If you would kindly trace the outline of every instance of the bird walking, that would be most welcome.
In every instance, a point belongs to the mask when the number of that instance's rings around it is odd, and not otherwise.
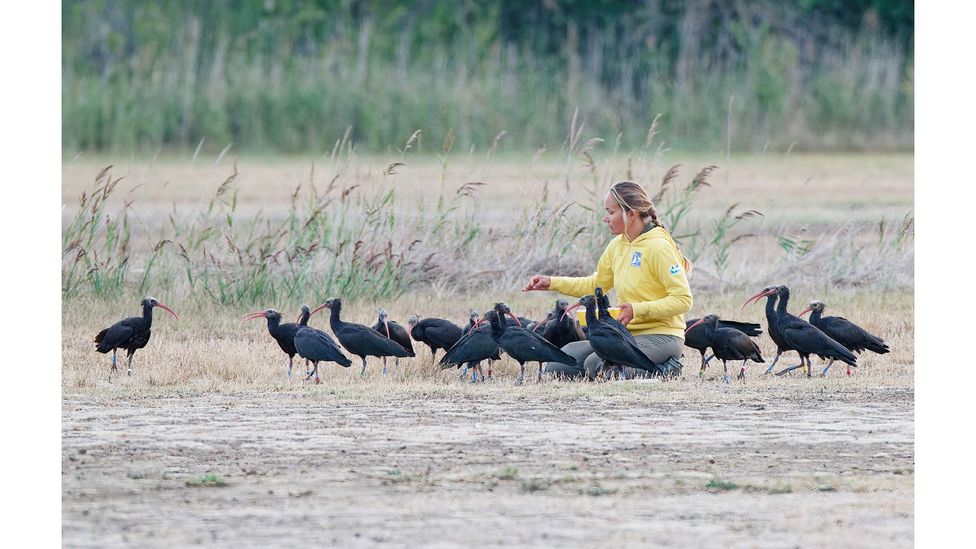
[[[759,347],[746,333],[734,328],[721,326],[718,315],[711,314],[705,316],[689,327],[686,331],[690,331],[699,327],[704,330],[703,334],[708,346],[712,348],[715,357],[723,362],[723,379],[725,383],[730,383],[726,360],[743,360],[738,377],[742,381],[745,377],[745,365],[747,360],[751,360],[757,363],[764,363]],[[707,364],[703,361],[699,375],[703,375]]]
[[[380,308],[378,314],[378,321],[372,328],[385,337],[394,341],[406,350],[412,353],[414,353],[410,336],[406,329],[394,321],[388,320],[388,311],[384,308]],[[386,375],[387,371],[387,357],[383,355],[383,374]],[[399,364],[399,357],[395,357],[395,369],[397,369]]]
[[[751,303],[756,302],[763,297],[767,298],[765,309],[765,316],[767,320],[767,331],[770,337],[777,346],[777,351],[773,361],[766,370],[765,374],[771,373],[780,357],[783,353],[794,350],[781,335],[778,329],[778,318],[779,314],[777,310],[776,305],[779,295],[778,291],[779,286],[773,285],[765,288],[751,297],[742,305],[742,310]],[[788,368],[789,371],[804,366],[801,358],[801,364]]]
[[[492,360],[500,360],[500,348],[491,335],[491,326],[478,321],[478,314],[476,310],[471,309],[470,321],[463,335],[445,353],[439,363],[443,369],[464,364],[465,368],[461,375],[462,380],[466,377],[466,373],[469,368],[473,370],[472,377],[475,382],[480,374],[482,382],[491,377]],[[482,372],[481,362],[488,360],[488,377]]]
[[[352,354],[360,357],[362,361],[361,376],[365,377],[368,356],[384,357],[388,356],[401,357],[414,357],[414,353],[405,349],[398,343],[379,334],[373,328],[360,324],[343,322],[340,317],[342,303],[340,298],[331,298],[311,312],[312,315],[324,308],[330,308],[330,326],[332,330],[342,347]]]
[[[698,322],[702,319],[697,318],[686,321],[686,328],[684,346],[698,350],[701,356],[702,360],[700,371],[701,376],[706,369],[708,363],[715,355],[705,356],[707,350],[710,346],[705,331],[705,327]],[[759,324],[753,323],[719,319],[718,324],[719,328],[731,328],[739,331],[750,337],[760,336],[763,332]]]
[[[814,300],[809,303],[808,307],[799,312],[797,316],[801,317],[808,312],[812,312],[809,322],[854,353],[860,354],[863,350],[868,350],[878,354],[884,354],[890,352],[889,346],[879,337],[872,334],[866,330],[842,317],[834,316],[822,317],[826,305],[822,301]],[[822,376],[826,376],[835,359],[831,358],[829,362],[822,372]],[[846,374],[851,376],[851,370],[849,365]]]
[[[169,312],[178,320],[178,315],[173,311],[153,297],[147,297],[140,302],[143,310],[142,316],[130,317],[122,320],[99,332],[95,337],[96,351],[104,354],[112,350],[112,363],[111,372],[117,371],[117,349],[125,349],[128,355],[127,366],[127,375],[132,376],[132,361],[135,351],[146,346],[151,336],[151,328],[153,317],[152,312],[154,307],[159,307]]]
[[[825,360],[829,358],[840,360],[850,366],[857,366],[856,357],[851,351],[808,322],[787,312],[790,290],[782,285],[777,287],[779,299],[777,306],[777,329],[784,340],[791,348],[797,351],[801,358],[801,362],[805,362],[808,378],[812,375],[812,365],[809,356],[814,354]],[[782,375],[802,366],[789,367],[776,374]]]

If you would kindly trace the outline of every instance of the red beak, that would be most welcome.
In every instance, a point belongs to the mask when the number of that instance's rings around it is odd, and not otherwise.
[[[242,323],[248,320],[265,317],[265,312],[263,311],[259,311],[261,312],[250,313],[246,315],[242,318],[241,323]]]
[[[323,304],[317,307],[311,311],[310,316],[312,316],[317,312],[322,309],[326,307],[326,304],[323,303]]]
[[[165,310],[171,314],[176,318],[179,319],[178,315],[173,311],[166,306],[161,303],[157,302],[155,306],[159,307]]]
[[[777,292],[774,288],[769,290],[765,290],[761,291],[748,299],[742,306],[740,310],[744,310],[746,306],[754,302],[759,300],[760,298],[768,296]]]
[[[686,329],[686,333],[704,322],[704,318],[700,319],[696,322],[687,328]]]
[[[559,319],[561,320],[567,316],[570,315],[571,312],[575,312],[581,305],[580,303],[577,303],[565,309],[563,316]]]
[[[802,317],[805,314],[813,310],[812,309],[811,307],[807,307],[797,314],[798,317]]]
[[[543,319],[541,320],[536,322],[535,326],[534,326],[532,331],[535,332],[541,326],[544,321],[545,323],[545,319]]]
[[[521,323],[518,318],[514,313],[508,311],[507,315],[514,320],[516,324],[518,327],[522,327]]]

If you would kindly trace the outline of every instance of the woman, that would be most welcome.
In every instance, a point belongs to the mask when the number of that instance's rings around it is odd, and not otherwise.
[[[682,366],[677,357],[681,357],[686,325],[682,315],[692,308],[692,297],[687,278],[690,263],[680,252],[667,230],[658,219],[654,206],[643,188],[634,182],[624,181],[613,184],[604,201],[606,213],[603,219],[614,236],[599,260],[596,272],[588,277],[565,277],[534,275],[523,291],[548,290],[578,297],[594,293],[596,286],[608,291],[615,286],[621,311],[618,320],[625,325],[635,337],[641,350],[654,362],[661,365],[666,376],[677,376]],[[567,344],[562,350],[577,358],[577,367],[551,363],[546,365],[546,371],[570,378],[585,375],[593,380],[601,362],[586,340]],[[631,378],[636,372],[628,368],[626,372]]]

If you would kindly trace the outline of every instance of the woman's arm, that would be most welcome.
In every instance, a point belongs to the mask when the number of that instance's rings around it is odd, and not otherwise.
[[[596,287],[601,287],[604,291],[608,291],[613,287],[612,256],[611,248],[617,240],[613,239],[607,247],[598,262],[597,269],[592,275],[584,277],[564,277],[540,275],[534,275],[522,291],[545,290],[553,291],[568,295],[578,297],[593,293]]]

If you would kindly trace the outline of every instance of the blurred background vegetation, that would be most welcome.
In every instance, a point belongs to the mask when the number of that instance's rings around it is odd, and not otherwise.
[[[200,147],[260,153],[328,153],[345,134],[363,152],[385,151],[422,128],[421,152],[437,153],[446,140],[463,149],[553,150],[569,147],[571,125],[624,150],[645,146],[651,121],[658,115],[669,147],[686,150],[858,150],[911,150],[914,130],[914,9],[910,0],[796,0],[790,1],[662,0],[524,1],[508,0],[363,0],[158,1],[66,0],[62,4],[62,114],[64,155],[95,150],[149,155],[158,151],[191,152]]]

